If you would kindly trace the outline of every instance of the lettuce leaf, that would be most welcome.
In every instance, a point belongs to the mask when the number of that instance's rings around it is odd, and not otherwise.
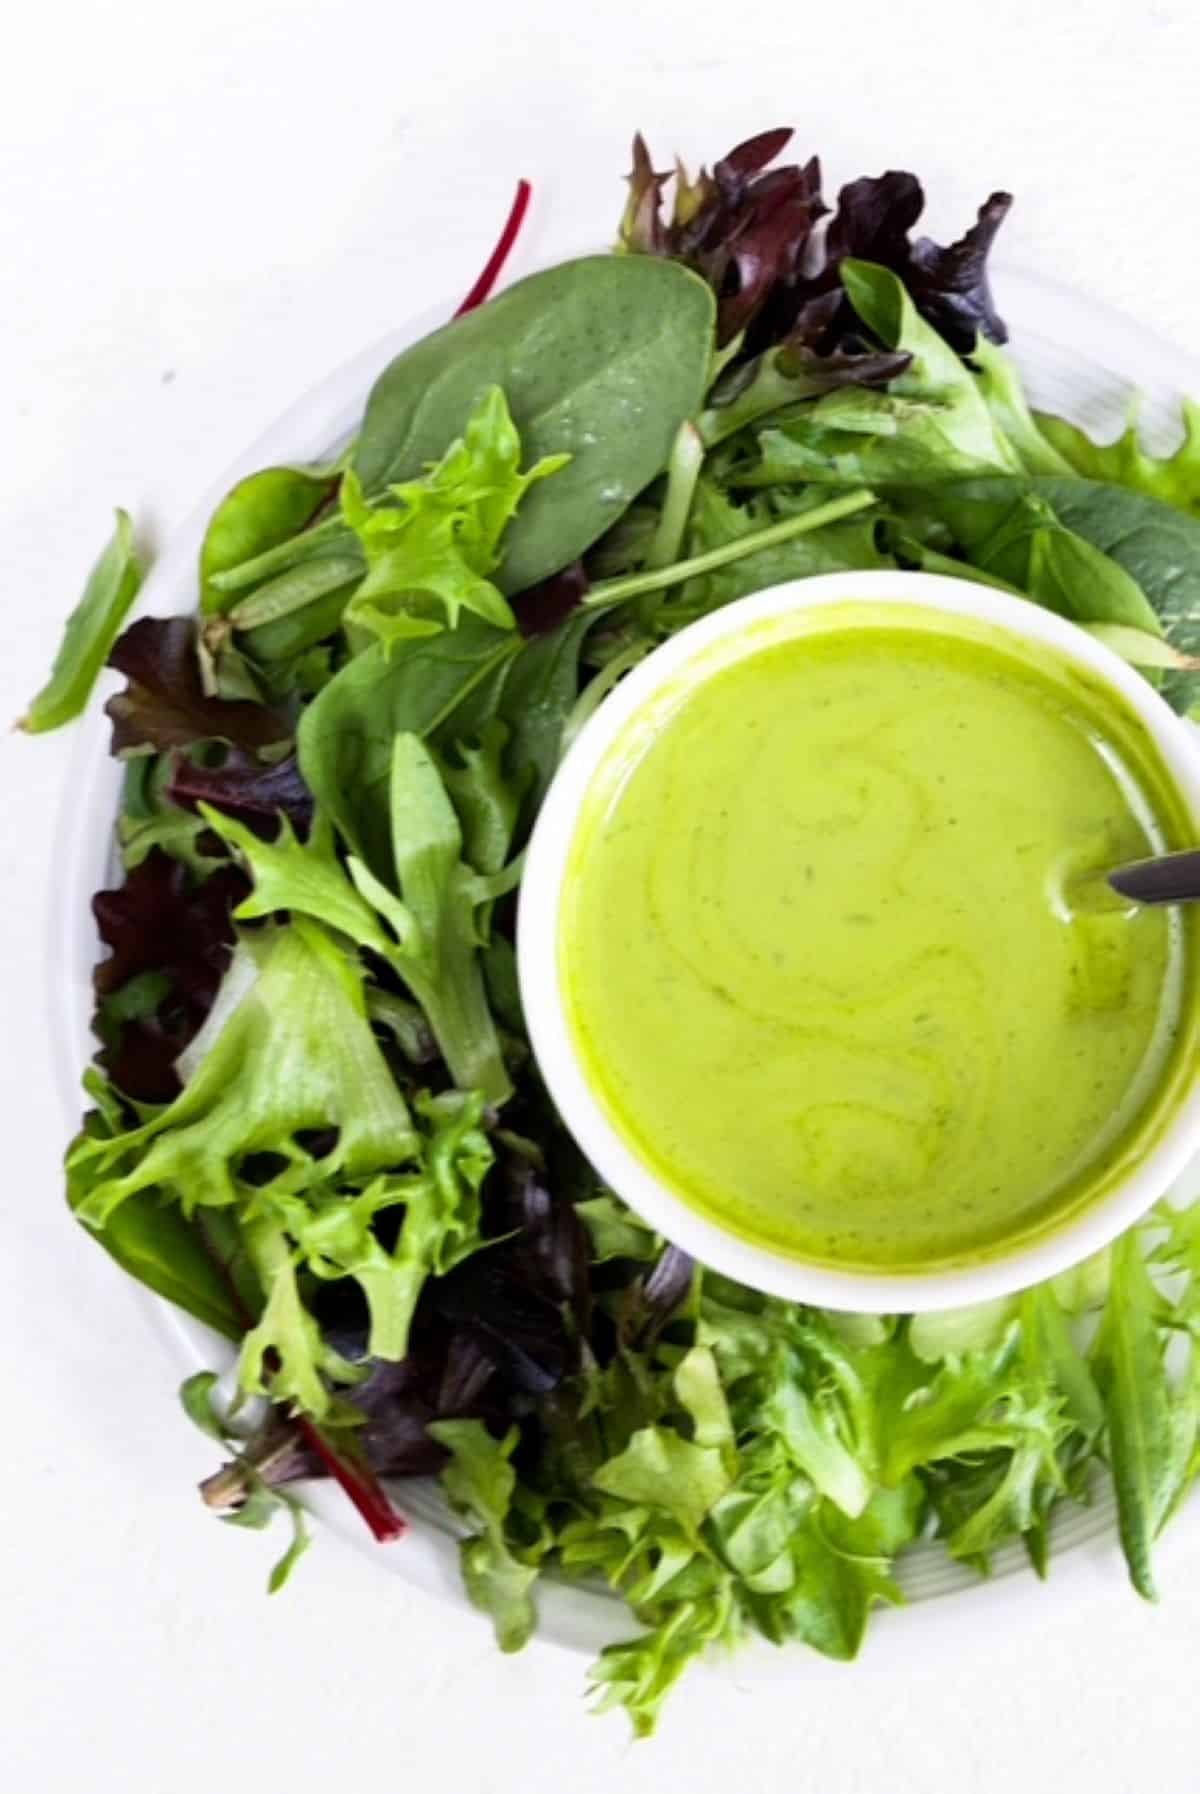
[[[304,1293],[313,1280],[353,1278],[363,1291],[371,1317],[368,1349],[379,1358],[403,1358],[416,1302],[427,1275],[445,1273],[480,1244],[480,1189],[493,1155],[479,1127],[481,1100],[457,1094],[419,1100],[415,1119],[392,1075],[367,1020],[361,968],[317,922],[298,917],[289,925],[242,936],[213,1012],[188,1053],[188,1081],[179,1097],[134,1128],[81,1136],[67,1159],[79,1218],[102,1235],[118,1227],[124,1205],[150,1192],[191,1221],[211,1210],[232,1216],[265,1298],[262,1314],[243,1342],[240,1372],[243,1389],[270,1393],[319,1418],[329,1407],[327,1380],[349,1382],[358,1374],[321,1335]],[[375,1229],[380,1216],[404,1221],[390,1248]]]
[[[1035,421],[1042,437],[1072,470],[1085,479],[1112,483],[1157,499],[1193,516],[1200,515],[1200,402],[1186,398],[1182,405],[1183,439],[1172,453],[1158,458],[1148,453],[1142,444],[1135,416],[1120,435],[1110,443],[1095,443],[1083,430],[1061,418],[1039,412]],[[1052,471],[1041,467],[1030,471]]]
[[[368,502],[356,472],[348,469],[341,486],[342,516],[361,542],[368,570],[346,608],[345,621],[390,645],[440,630],[439,604],[451,629],[464,609],[499,628],[514,628],[515,620],[506,599],[487,576],[501,565],[503,534],[529,487],[566,466],[569,455],[546,455],[525,472],[519,471],[520,441],[501,388],[489,387],[468,418],[463,434],[423,478],[389,486],[385,500]]]

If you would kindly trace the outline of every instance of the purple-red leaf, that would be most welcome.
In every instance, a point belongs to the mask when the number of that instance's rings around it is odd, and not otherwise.
[[[312,794],[302,777],[294,753],[270,765],[239,749],[233,749],[223,764],[215,768],[198,765],[184,754],[175,757],[167,794],[171,801],[191,809],[203,801],[229,814],[247,820],[252,826],[258,820],[286,814],[300,834],[305,834],[311,824],[314,805]]]
[[[998,231],[1013,203],[1011,194],[996,191],[979,210],[977,222],[957,241],[944,249],[925,237],[913,244],[909,268],[903,275],[918,308],[961,353],[970,353],[979,332],[995,343],[1007,341],[1007,330],[994,305],[987,274],[986,260]]]
[[[159,973],[169,982],[166,992],[151,1013],[137,1016],[112,1027],[106,1024],[107,1043],[98,1057],[121,1092],[139,1101],[169,1101],[180,1088],[173,1061],[196,1034],[208,1014],[230,958],[234,936],[231,912],[249,892],[248,880],[233,866],[223,866],[197,886],[184,864],[155,848],[128,876],[122,887],[97,893],[91,902],[100,937],[110,953],[95,966],[94,986],[99,1006],[143,973]]]
[[[661,214],[666,176],[655,172],[643,139],[636,139],[630,199],[621,236],[628,248],[681,260],[703,275],[718,297],[718,340],[725,346],[746,332],[739,356],[749,358],[787,340],[824,355],[863,349],[863,328],[841,287],[840,264],[845,255],[886,265],[904,280],[919,311],[962,353],[969,352],[979,331],[996,342],[1005,340],[1005,329],[993,306],[985,263],[996,232],[1011,203],[1007,194],[994,194],[982,208],[976,225],[948,248],[910,236],[925,204],[921,185],[912,173],[895,170],[844,185],[824,236],[815,228],[828,209],[821,192],[821,166],[815,156],[802,165],[768,166],[790,141],[790,130],[768,130],[738,145],[693,182],[677,167],[674,213],[668,225]]]
[[[205,694],[197,654],[194,620],[178,617],[167,619],[145,618],[133,624],[117,641],[107,663],[128,678],[127,688],[107,702],[106,711],[113,723],[112,754],[119,755],[144,749],[184,748],[201,741],[219,739],[249,751],[279,744],[290,736],[293,726],[282,713],[247,700],[230,701]]]
[[[534,637],[551,633],[578,607],[589,590],[590,582],[582,561],[578,560],[513,598],[513,609],[522,633],[525,637]]]

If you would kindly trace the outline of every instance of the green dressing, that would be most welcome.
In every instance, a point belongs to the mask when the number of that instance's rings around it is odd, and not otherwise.
[[[564,883],[558,951],[569,1022],[590,1086],[625,1142],[691,1206],[755,1242],[814,1263],[898,1271],[974,1262],[1054,1226],[1116,1180],[1173,1109],[1192,1067],[1192,912],[1138,911],[1107,900],[1096,871],[1187,841],[1187,813],[1142,726],[1107,687],[980,624],[921,610],[852,605],[768,624],[710,650],[628,726],[595,776],[583,806]]]

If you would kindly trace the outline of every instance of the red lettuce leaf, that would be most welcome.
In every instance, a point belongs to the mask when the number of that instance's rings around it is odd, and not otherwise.
[[[854,379],[853,354],[862,349],[862,326],[841,289],[839,269],[845,255],[878,262],[894,270],[905,282],[919,311],[962,353],[968,353],[980,332],[995,342],[1007,337],[991,296],[985,264],[996,233],[1011,205],[1010,195],[996,192],[981,209],[978,221],[962,238],[945,248],[926,238],[910,239],[924,206],[923,189],[914,174],[897,170],[847,183],[823,232],[816,227],[830,210],[822,195],[820,161],[769,167],[793,135],[780,127],[741,143],[692,182],[681,167],[676,170],[673,216],[664,218],[664,192],[672,176],[655,171],[643,138],[635,139],[630,191],[620,236],[627,249],[681,260],[708,279],[718,298],[718,338],[723,345],[746,333],[739,355],[751,356],[785,341],[825,355],[840,353],[843,379]]]
[[[94,987],[97,999],[97,1029],[105,1043],[98,1057],[116,1086],[125,1095],[143,1102],[170,1101],[181,1087],[173,1063],[207,1018],[230,958],[234,937],[231,912],[250,890],[245,876],[233,866],[223,866],[197,886],[182,863],[155,847],[129,875],[122,887],[97,893],[91,902],[101,941],[110,951],[94,968]],[[167,982],[165,992],[149,1013],[113,1023],[111,999],[145,973],[159,973]]]
[[[280,712],[247,700],[226,700],[205,694],[196,649],[196,628],[193,619],[180,617],[167,619],[143,618],[131,626],[117,641],[107,663],[126,676],[130,683],[104,707],[113,724],[111,751],[116,756],[146,749],[184,748],[200,741],[219,739],[248,751],[276,745],[290,738],[293,724]]]
[[[589,590],[590,581],[582,561],[577,561],[514,597],[513,608],[522,634],[528,638],[549,634],[578,607]]]
[[[166,794],[170,800],[192,810],[201,801],[254,825],[258,822],[285,813],[302,836],[311,825],[314,806],[313,796],[301,774],[294,753],[270,765],[236,747],[219,767],[199,766],[184,754],[176,755]]]

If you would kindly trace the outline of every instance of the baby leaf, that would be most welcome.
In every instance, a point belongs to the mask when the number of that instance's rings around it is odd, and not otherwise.
[[[1169,504],[1193,516],[1200,515],[1200,402],[1188,399],[1182,405],[1183,439],[1172,454],[1160,458],[1149,454],[1142,446],[1135,417],[1131,418],[1124,432],[1111,443],[1101,444],[1092,441],[1083,430],[1058,417],[1038,413],[1036,421],[1040,433],[1073,470],[1086,479],[1115,484]]]
[[[381,643],[354,657],[304,710],[298,730],[299,763],[305,781],[320,806],[375,876],[387,882],[392,875],[389,799],[394,739],[401,732],[429,738],[445,726],[453,739],[471,731],[457,727],[457,716],[468,703],[494,690],[523,646],[515,632],[501,631],[468,614],[456,629],[409,645],[392,659]]]
[[[463,608],[504,629],[515,626],[511,609],[490,578],[501,558],[500,543],[531,485],[566,466],[569,455],[545,456],[525,472],[520,472],[521,445],[500,387],[487,389],[470,415],[463,434],[422,478],[389,486],[386,501],[368,505],[357,475],[348,471],[342,487],[342,514],[362,543],[368,572],[348,606],[347,621],[362,626],[386,642],[435,631],[440,625],[413,608],[413,601],[438,600],[453,628]]]
[[[509,530],[497,583],[504,593],[518,592],[570,563],[592,544],[666,466],[679,426],[699,409],[708,375],[715,314],[713,295],[689,270],[654,258],[601,256],[570,262],[530,277],[406,350],[384,371],[371,395],[352,463],[365,491],[373,496],[394,482],[414,480],[458,438],[487,388],[502,387],[528,458],[568,454],[571,462],[550,486],[532,491]]]
[[[201,612],[209,616],[223,613],[235,600],[231,594],[221,592],[212,583],[215,577],[291,539],[309,523],[337,487],[338,475],[335,470],[282,466],[261,470],[240,481],[219,504],[208,525],[200,553]]]
[[[114,534],[91,572],[80,601],[68,620],[49,680],[30,705],[19,726],[31,734],[56,729],[82,712],[98,675],[106,661],[142,581],[142,568],[135,551],[131,521],[127,513],[118,509]]]
[[[1119,1530],[1133,1585],[1148,1601],[1157,1599],[1151,1566],[1152,1545],[1170,1510],[1185,1465],[1180,1462],[1162,1339],[1156,1321],[1164,1302],[1147,1271],[1138,1234],[1130,1232],[1112,1248],[1112,1282],[1097,1344],[1094,1368],[1107,1414],[1110,1459],[1117,1500]]]

